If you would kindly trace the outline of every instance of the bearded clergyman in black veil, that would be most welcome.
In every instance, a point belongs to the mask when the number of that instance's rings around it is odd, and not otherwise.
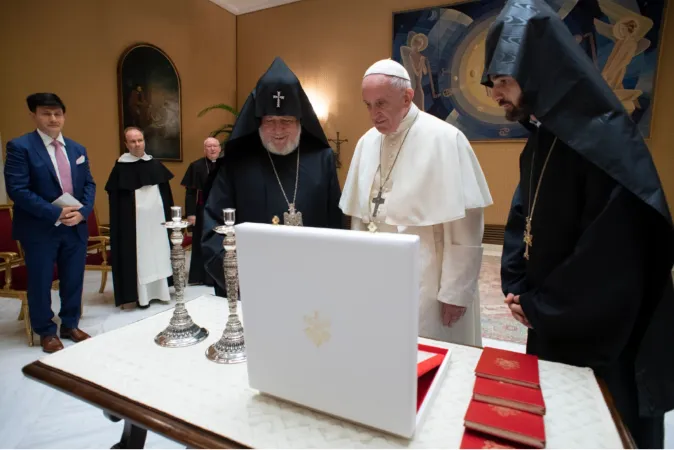
[[[591,368],[606,382],[620,415],[640,448],[662,448],[664,444],[664,414],[674,408],[674,293],[671,270],[674,262],[674,227],[660,181],[648,149],[636,125],[557,14],[542,0],[509,0],[489,30],[486,42],[485,71],[482,80],[494,100],[502,106],[508,119],[521,122],[531,133],[520,159],[520,181],[513,198],[506,229],[501,272],[503,293],[514,317],[528,327],[527,353],[538,355],[542,359]]]
[[[316,115],[297,77],[280,58],[276,58],[257,84],[243,106],[226,144],[224,157],[220,158],[206,189],[207,198],[204,213],[202,249],[207,272],[216,280],[215,294],[225,296],[225,285],[222,262],[224,255],[222,244],[223,236],[212,231],[215,226],[223,224],[223,208],[236,208],[236,223],[251,222],[295,226],[344,228],[344,217],[339,207],[341,191],[337,176],[334,153],[329,144]]]

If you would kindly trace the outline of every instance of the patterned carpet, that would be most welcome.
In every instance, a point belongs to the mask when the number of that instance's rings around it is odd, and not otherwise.
[[[479,283],[480,288],[482,337],[486,338],[517,343],[522,344],[526,344],[526,328],[513,318],[503,301],[504,297],[501,290],[500,271],[500,257],[494,256],[484,256],[482,266]]]

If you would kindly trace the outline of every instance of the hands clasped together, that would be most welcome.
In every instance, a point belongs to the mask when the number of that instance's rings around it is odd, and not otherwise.
[[[520,304],[520,295],[508,294],[504,301],[510,310],[513,317],[519,322],[525,326],[529,328],[533,328],[526,317]]]
[[[74,226],[81,222],[84,218],[82,214],[77,210],[81,207],[73,206],[63,207],[62,212],[59,218],[60,222],[67,226]]]

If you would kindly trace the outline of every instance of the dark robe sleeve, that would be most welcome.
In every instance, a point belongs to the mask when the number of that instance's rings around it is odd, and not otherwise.
[[[226,208],[235,208],[234,197],[235,199],[234,187],[231,181],[228,171],[229,165],[221,165],[219,170],[215,177],[211,188],[209,192],[204,211],[202,246],[202,250],[206,271],[215,281],[222,291],[226,290],[223,268],[224,249],[222,245],[224,237],[212,230],[215,227],[223,224],[222,210]]]
[[[171,211],[170,207],[174,206],[171,188],[169,182],[165,182],[158,185],[158,186],[162,200],[165,217],[166,221],[172,220]],[[169,287],[174,285],[173,275],[167,278],[167,282]],[[170,237],[171,231],[167,229],[167,233],[170,241]],[[170,244],[171,247],[174,244]]]
[[[185,203],[185,216],[196,216],[197,189],[190,188],[186,188]]]
[[[501,269],[502,288],[504,295],[513,294],[518,295],[526,291],[526,266],[524,257],[525,245],[523,239],[523,235],[525,228],[525,217],[522,203],[520,186],[518,185],[514,193],[504,235],[504,243],[502,252]]]
[[[119,173],[119,168],[117,164],[113,169],[106,187],[109,196],[110,247],[111,254],[110,258],[113,274],[113,286],[115,305],[119,307],[123,304],[135,302],[137,298],[137,274],[135,212],[135,195],[133,191],[118,189],[117,184]]]
[[[196,162],[191,163],[186,172],[181,183],[186,188],[185,205],[185,216],[196,216],[197,189],[198,187],[197,178]]]
[[[520,302],[526,317],[535,332],[537,345],[546,347],[543,354],[554,354],[556,358],[570,364],[600,369],[615,361],[626,346],[632,334],[645,292],[647,256],[646,228],[642,219],[648,212],[644,204],[593,164],[586,163],[584,198],[578,200],[581,204],[581,213],[578,227],[582,232],[572,253],[548,275],[541,285],[521,295]]]
[[[329,227],[338,229],[342,228],[346,228],[346,223],[345,216],[339,207],[339,203],[341,196],[341,190],[337,174],[334,152],[330,148],[330,155],[328,159],[328,173],[330,177],[328,198],[328,219]]]
[[[165,215],[165,220],[172,220],[171,212],[171,208],[174,204],[172,195],[172,191],[169,182],[165,182],[158,185],[160,193],[162,199],[163,207]]]

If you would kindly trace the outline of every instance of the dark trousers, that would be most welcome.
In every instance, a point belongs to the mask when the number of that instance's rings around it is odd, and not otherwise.
[[[71,328],[78,328],[81,311],[84,271],[87,247],[87,243],[82,240],[75,227],[60,225],[48,241],[21,241],[25,256],[28,280],[27,294],[30,318],[34,332],[42,337],[49,335],[56,335],[56,325],[53,321],[54,314],[51,307],[51,289],[54,267],[55,263],[58,270],[61,305],[59,316],[64,327]]]

